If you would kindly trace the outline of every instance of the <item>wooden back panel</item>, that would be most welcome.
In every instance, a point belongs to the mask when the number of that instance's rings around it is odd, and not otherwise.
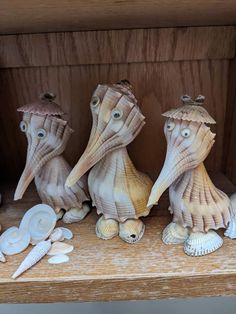
[[[81,155],[86,145],[90,131],[91,121],[89,102],[92,93],[98,83],[115,82],[124,78],[129,79],[133,86],[142,111],[146,118],[146,124],[137,138],[129,147],[130,155],[138,169],[149,174],[154,180],[157,176],[163,163],[166,146],[163,131],[164,118],[162,118],[161,113],[180,104],[180,96],[187,93],[193,96],[200,94],[206,95],[206,108],[216,120],[218,124],[212,128],[217,134],[216,142],[207,161],[207,168],[211,170],[221,170],[223,154],[225,118],[227,99],[229,60],[234,56],[235,40],[234,27],[214,27],[204,28],[197,28],[123,31],[73,33],[74,43],[71,39],[72,33],[37,35],[1,36],[0,40],[3,47],[0,51],[0,96],[1,102],[0,121],[1,125],[0,142],[0,166],[1,180],[17,180],[24,166],[26,151],[26,141],[18,126],[22,115],[16,111],[17,107],[35,100],[41,91],[51,91],[57,94],[57,100],[68,114],[66,118],[75,131],[68,145],[65,155],[69,162],[73,165]],[[61,38],[61,40],[52,42],[52,38]]]

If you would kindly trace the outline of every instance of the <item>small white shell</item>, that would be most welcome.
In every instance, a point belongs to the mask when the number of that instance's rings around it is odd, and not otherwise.
[[[1,262],[5,263],[6,261],[6,259],[2,252],[0,250],[0,262]]]
[[[173,222],[171,222],[171,223],[167,225],[163,231],[162,237],[162,241],[166,244],[177,244],[184,243],[185,241],[188,237],[188,232],[187,228],[185,228]]]
[[[74,247],[71,245],[66,243],[60,242],[54,242],[52,245],[52,246],[50,250],[50,251],[46,254],[50,256],[57,255],[66,254],[71,252],[72,250],[73,252]]]
[[[69,257],[67,255],[61,254],[59,255],[55,255],[48,259],[48,263],[51,264],[58,264],[65,263],[69,261]]]
[[[28,230],[24,230],[18,229],[19,228],[13,226],[13,227],[8,228],[0,237],[0,251],[6,255],[12,255],[17,254],[25,250],[28,246],[30,242],[30,234]]]
[[[65,213],[62,219],[64,223],[71,223],[78,222],[84,219],[84,218],[88,213],[90,211],[90,207],[86,204],[85,205],[84,203],[82,208],[71,208],[70,210]]]
[[[49,237],[52,242],[61,241],[65,240],[64,239],[64,236],[62,228],[58,227],[59,228],[55,228],[52,232],[50,236],[51,237]]]
[[[38,204],[27,211],[24,216],[20,224],[20,230],[24,229],[28,230],[31,236],[31,244],[35,244],[43,240],[47,239],[50,234],[54,228],[56,224],[57,220],[57,217],[53,209],[49,206],[45,204]]]
[[[34,265],[44,257],[50,249],[51,247],[51,241],[49,240],[45,241],[42,241],[37,244],[30,252],[25,258],[16,271],[12,276],[13,279],[15,279],[21,275],[23,273]]]
[[[61,227],[60,228],[62,229],[63,233],[65,239],[69,240],[73,238],[73,234],[71,230],[67,228]]]
[[[211,230],[206,233],[198,232],[195,233],[191,233],[189,237],[185,242],[184,247],[184,251],[187,255],[194,256],[201,256],[206,255],[215,251],[220,248],[223,244],[223,240],[215,231]]]

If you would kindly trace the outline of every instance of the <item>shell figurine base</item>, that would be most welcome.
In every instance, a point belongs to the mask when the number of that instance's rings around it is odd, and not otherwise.
[[[89,213],[90,209],[90,208],[87,204],[83,204],[83,207],[81,208],[72,208],[64,214],[63,218],[63,222],[66,223],[73,223],[78,222],[84,219],[87,214]]]
[[[119,234],[119,225],[117,221],[113,219],[105,219],[104,216],[100,217],[96,224],[96,236],[102,239],[107,240],[111,239]]]
[[[119,226],[119,235],[122,240],[130,244],[138,242],[142,237],[144,233],[145,229],[145,226],[143,222],[139,219],[129,219],[124,222],[125,223],[120,223]]]
[[[220,248],[223,244],[223,240],[215,231],[211,230],[206,233],[199,232],[191,233],[187,240],[185,242],[184,247],[184,251],[187,255],[192,256],[203,256],[211,253],[215,251]]]
[[[173,222],[171,222],[171,223],[167,225],[163,231],[162,236],[162,241],[166,244],[180,244],[185,242],[189,236],[188,229],[181,226],[180,225]]]

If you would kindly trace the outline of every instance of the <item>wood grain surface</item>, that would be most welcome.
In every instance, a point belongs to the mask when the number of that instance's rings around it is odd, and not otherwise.
[[[0,36],[0,67],[20,67],[70,65],[122,63],[193,60],[210,59],[226,59],[233,58],[235,53],[235,27],[225,26],[219,27],[197,27],[150,29],[118,30],[83,32],[73,32],[38,34],[31,34]]]
[[[226,122],[225,126],[224,145],[224,153],[222,163],[222,168],[227,175],[232,181],[236,185],[236,57],[234,59],[230,61],[229,68],[229,73],[228,92],[227,101]]]
[[[181,245],[166,246],[161,241],[161,231],[170,220],[170,216],[160,217],[153,215],[147,218],[143,219],[146,225],[146,231],[142,240],[134,245],[130,245],[117,238],[106,241],[97,238],[95,234],[95,224],[98,219],[94,209],[83,222],[68,226],[74,232],[74,238],[68,242],[76,247],[70,255],[70,262],[62,265],[49,265],[46,257],[16,281],[11,280],[10,277],[30,249],[18,255],[7,257],[7,264],[0,263],[0,303],[36,303],[80,301],[131,300],[207,296],[236,295],[236,249],[234,241],[224,238],[224,244],[222,248],[214,253],[200,258],[194,258],[186,256]],[[0,220],[4,230],[13,225],[17,226],[24,212],[40,201],[32,186],[23,201],[12,202],[14,186],[1,186],[3,197],[3,205],[0,212]],[[215,184],[229,193],[235,192],[236,188],[220,172],[212,175]],[[160,202],[160,207],[155,207],[152,211],[157,212],[161,209],[167,211],[167,206]]]
[[[231,25],[236,23],[236,0],[194,0],[165,0],[94,0],[59,0],[61,1],[49,0],[44,1],[38,0],[1,0],[0,5],[1,18],[0,21],[0,27],[1,33],[25,33],[78,30],[136,28],[157,27],[211,25]]]

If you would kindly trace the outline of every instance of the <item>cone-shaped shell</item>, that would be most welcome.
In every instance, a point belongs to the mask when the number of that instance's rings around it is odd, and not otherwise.
[[[12,279],[16,279],[18,277],[23,273],[34,265],[44,257],[50,249],[51,247],[51,241],[49,240],[45,241],[42,241],[37,244],[26,257],[20,265],[18,269],[16,271],[12,276]]]
[[[64,114],[64,112],[58,104],[54,102],[55,97],[56,97],[54,94],[50,93],[45,93],[41,95],[40,94],[39,100],[33,103],[25,105],[17,109],[17,111],[30,113],[33,114],[47,115],[60,116]]]
[[[204,100],[204,96],[199,95],[194,102],[189,96],[185,95],[186,96],[182,96],[183,105],[179,107],[166,112],[162,114],[163,116],[174,119],[184,120],[196,122],[201,123],[205,123],[214,124],[216,123],[214,119],[210,116],[206,109],[201,106],[202,102],[202,101],[199,100]]]

